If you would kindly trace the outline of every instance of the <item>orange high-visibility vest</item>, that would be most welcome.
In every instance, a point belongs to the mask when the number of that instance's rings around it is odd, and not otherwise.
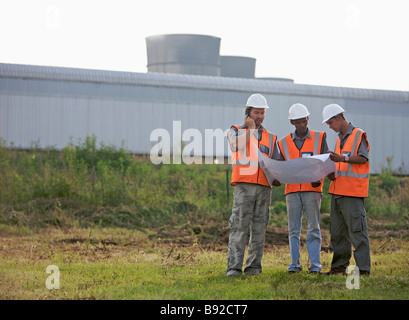
[[[329,193],[339,195],[355,197],[367,197],[368,195],[370,169],[369,160],[364,164],[353,164],[345,162],[336,162],[337,176],[335,180],[331,182],[329,189]],[[345,156],[352,156],[357,155],[362,139],[365,139],[369,153],[369,144],[365,132],[358,128],[354,128],[354,129],[346,141],[342,149],[340,147],[340,137],[337,138],[335,153]]]
[[[279,140],[278,144],[280,151],[283,156],[285,160],[289,160],[306,156],[316,155],[320,154],[324,135],[324,132],[317,132],[310,129],[311,138],[307,137],[304,141],[302,148],[299,150],[296,145],[293,139],[291,134],[289,134],[280,140]],[[296,192],[305,191],[322,192],[323,184],[323,178],[320,186],[315,188],[311,186],[311,183],[295,184],[286,184],[285,189],[285,194]]]
[[[258,150],[265,155],[271,158],[273,153],[275,144],[278,137],[264,129],[261,129],[261,138],[257,139],[252,133],[248,144],[246,144],[246,148],[241,150],[232,151],[231,155],[232,159],[232,173],[231,184],[234,185],[241,182],[248,183],[252,183],[271,187],[265,175],[258,162]],[[249,129],[244,125],[239,126],[235,125],[234,126],[242,135]],[[230,133],[228,137],[230,141]]]

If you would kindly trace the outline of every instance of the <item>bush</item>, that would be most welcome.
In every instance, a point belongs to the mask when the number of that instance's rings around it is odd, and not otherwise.
[[[193,165],[176,164],[156,166],[149,161],[135,161],[133,155],[124,149],[101,144],[97,146],[96,139],[93,135],[75,145],[71,142],[67,147],[60,151],[53,148],[42,149],[37,144],[33,144],[31,150],[25,151],[7,148],[5,141],[0,141],[0,201],[2,221],[7,220],[17,208],[20,213],[29,216],[31,219],[19,219],[19,224],[41,227],[48,225],[75,225],[88,226],[93,223],[110,226],[158,226],[166,224],[183,223],[207,217],[227,218],[231,210],[232,198],[232,187],[226,184],[226,170],[229,174],[231,169],[229,165]],[[43,199],[47,203],[60,203],[58,209],[32,205]],[[66,220],[60,218],[65,213]]]
[[[86,164],[87,168],[91,170],[96,168],[97,164],[101,161],[110,168],[118,172],[125,172],[132,163],[133,162],[132,155],[122,147],[118,148],[114,146],[108,146],[101,142],[98,149],[96,142],[97,139],[94,135],[90,136],[87,135],[84,141],[79,140],[78,145],[74,145],[72,140],[63,151],[67,158],[66,161],[82,162]]]
[[[271,205],[270,211],[275,214],[286,213],[287,211],[286,206],[286,202],[280,201],[276,201],[272,207]]]
[[[186,164],[153,165],[149,160],[137,161],[132,154],[123,149],[101,144],[97,146],[95,137],[87,137],[77,145],[71,143],[61,151],[51,148],[42,149],[35,143],[30,150],[19,150],[7,147],[4,140],[0,140],[0,221],[30,227],[44,227],[48,225],[65,226],[80,226],[87,227],[91,225],[130,227],[136,226],[153,227],[171,224],[180,224],[205,219],[211,219],[226,223],[230,216],[233,199],[233,188],[230,184],[231,165]],[[389,169],[385,169],[380,176],[371,176],[369,196],[366,200],[366,207],[369,214],[396,217],[409,214],[409,186],[408,179],[395,177]],[[286,218],[285,185],[273,187],[271,207],[272,221],[285,225]],[[329,180],[325,178],[321,208],[321,213],[329,213],[331,198],[328,194]]]

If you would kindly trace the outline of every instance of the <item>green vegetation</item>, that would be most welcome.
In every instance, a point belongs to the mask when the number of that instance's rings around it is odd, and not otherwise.
[[[358,289],[346,289],[346,276],[326,276],[310,275],[305,271],[299,274],[288,274],[286,268],[289,261],[288,246],[282,246],[266,249],[263,261],[263,273],[259,276],[244,276],[229,278],[225,276],[227,250],[206,250],[192,238],[192,242],[184,246],[160,245],[158,240],[147,240],[147,232],[122,229],[105,229],[97,228],[92,230],[82,229],[66,231],[43,231],[29,237],[0,238],[0,299],[147,299],[152,300],[170,299],[222,300],[287,299],[400,299],[407,300],[409,296],[409,280],[407,266],[408,242],[396,239],[382,244],[373,241],[372,258],[372,274],[368,277],[360,277]],[[52,275],[45,272],[49,265],[58,266],[60,274],[60,289],[46,289],[46,279]],[[325,271],[329,270],[332,252],[321,252],[321,260]],[[301,246],[301,264],[308,265],[307,247]]]
[[[145,157],[135,157],[124,149],[96,143],[96,137],[88,137],[74,146],[72,142],[60,152],[53,148],[41,149],[34,145],[30,150],[19,150],[6,147],[6,141],[0,141],[0,299],[335,299],[409,299],[409,282],[407,265],[409,218],[409,182],[407,178],[395,176],[391,168],[384,168],[382,174],[370,178],[370,195],[366,201],[372,256],[373,274],[367,278],[361,277],[360,290],[347,290],[344,276],[320,277],[307,274],[289,275],[286,270],[289,260],[286,208],[283,186],[273,189],[270,220],[267,231],[263,273],[255,277],[226,278],[224,274],[226,266],[228,230],[227,223],[231,212],[233,188],[226,181],[226,173],[231,174],[230,165],[154,165]],[[322,263],[325,271],[329,269],[332,253],[329,249],[329,223],[330,197],[327,193],[329,181],[325,179],[321,222],[323,237]],[[61,273],[61,289],[49,290],[45,287],[46,269],[48,265],[57,265]],[[301,263],[305,266],[309,264],[306,246],[301,246]],[[305,225],[301,237],[305,241]]]
[[[154,165],[145,157],[138,159],[124,149],[101,144],[97,146],[96,137],[87,137],[76,145],[71,143],[60,152],[53,148],[43,149],[34,146],[28,151],[6,148],[6,141],[0,141],[0,223],[31,229],[53,226],[62,227],[89,227],[95,225],[106,227],[155,227],[172,224],[177,225],[204,219],[208,220],[227,221],[230,215],[233,189],[226,180],[226,173],[231,176],[230,165],[196,165]],[[370,194],[366,202],[368,215],[394,218],[399,227],[408,228],[409,202],[409,190],[408,179],[395,177],[390,168],[384,168],[382,174],[370,178]],[[282,215],[277,218],[285,223],[286,208],[284,192],[284,186],[273,188],[272,215]],[[330,210],[330,197],[327,193],[329,181],[325,178],[321,212],[327,214]]]
[[[75,145],[71,144],[60,152],[52,148],[46,149],[32,148],[28,151],[4,148],[4,142],[0,148],[0,223],[12,224],[32,229],[51,226],[66,227],[88,227],[93,225],[125,227],[154,227],[170,224],[177,225],[202,218],[217,219],[228,217],[232,198],[232,187],[226,189],[226,170],[230,169],[230,165],[154,165],[145,159],[137,160],[122,148],[102,145],[96,147],[96,137],[87,137],[84,142]]]

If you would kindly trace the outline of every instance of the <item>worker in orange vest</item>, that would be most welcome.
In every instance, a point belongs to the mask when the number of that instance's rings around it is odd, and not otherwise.
[[[323,119],[322,123],[326,123],[331,129],[338,133],[335,152],[331,152],[330,158],[336,163],[336,172],[327,176],[331,181],[329,192],[332,196],[331,203],[330,223],[331,243],[333,250],[333,257],[329,274],[344,274],[347,270],[352,253],[351,247],[354,246],[354,258],[361,275],[370,275],[370,248],[367,230],[367,222],[364,201],[368,194],[370,167],[369,162],[369,144],[366,133],[362,129],[355,127],[352,123],[347,121],[344,115],[345,110],[335,103],[325,106],[322,113]]]
[[[308,228],[306,240],[306,244],[310,260],[309,273],[319,273],[322,268],[320,261],[321,242],[320,215],[323,182],[323,178],[321,181],[299,184],[286,184],[285,189],[286,200],[288,219],[289,241],[291,263],[288,267],[289,273],[297,273],[302,270],[302,266],[300,262],[300,236],[302,224],[302,212],[305,211],[308,224]],[[320,154],[327,153],[328,149],[325,133],[311,130],[308,127],[309,117],[310,113],[305,105],[297,103],[290,107],[289,112],[289,119],[291,124],[295,126],[295,132],[287,135],[277,142],[281,153],[282,160],[288,160]]]
[[[271,195],[271,187],[258,161],[258,151],[271,158],[278,159],[279,154],[276,142],[277,136],[269,132],[262,126],[265,116],[265,112],[269,107],[264,96],[257,93],[249,97],[246,104],[244,124],[231,126],[228,137],[231,150],[232,166],[232,174],[231,183],[234,187],[232,215],[229,220],[230,234],[228,248],[227,276],[233,276],[242,275],[243,263],[248,236],[250,235],[246,262],[243,274],[250,275],[259,275],[262,271],[261,261],[263,253],[265,233],[269,218],[269,210]],[[272,183],[277,186],[281,185],[277,180]]]

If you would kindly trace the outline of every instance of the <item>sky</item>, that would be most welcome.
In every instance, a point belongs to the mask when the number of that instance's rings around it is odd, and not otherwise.
[[[294,79],[295,83],[361,88],[409,91],[409,0],[403,0],[243,0],[63,0],[0,0],[0,63],[10,63],[138,72],[147,73],[146,37],[161,34],[203,34],[221,38],[220,54],[252,57],[256,59],[255,77],[280,77]]]

